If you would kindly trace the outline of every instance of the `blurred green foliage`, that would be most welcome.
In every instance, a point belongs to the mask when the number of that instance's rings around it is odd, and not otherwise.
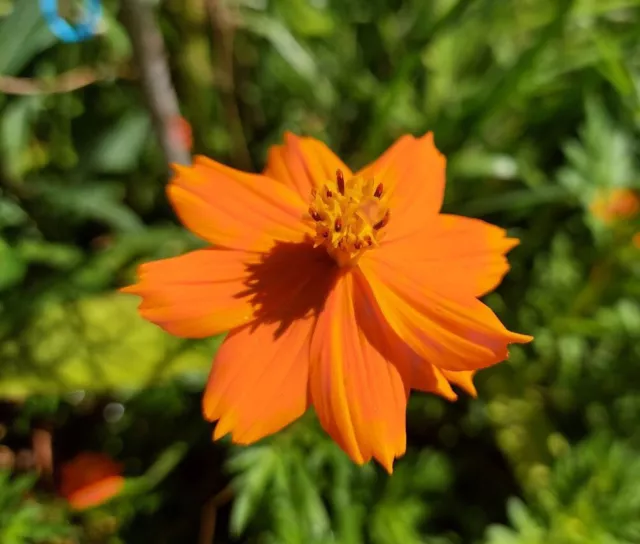
[[[213,22],[203,0],[165,0],[155,3],[184,117],[191,121],[197,151],[239,168],[259,170],[269,148],[288,130],[321,138],[355,168],[374,158],[401,134],[434,131],[437,145],[449,157],[446,211],[483,218],[504,227],[523,241],[511,254],[512,270],[501,287],[486,300],[510,328],[536,336],[531,346],[514,348],[508,361],[478,376],[479,399],[450,404],[433,396],[413,395],[408,415],[409,450],[390,479],[376,466],[355,467],[322,433],[313,416],[248,449],[210,442],[210,428],[201,420],[199,398],[218,339],[192,344],[173,339],[137,317],[134,302],[113,291],[131,280],[137,263],[185,252],[201,244],[177,225],[164,196],[166,169],[149,121],[117,0],[105,0],[105,33],[83,44],[59,44],[39,18],[35,0],[0,1],[0,208],[0,395],[12,401],[0,408],[1,442],[14,449],[27,447],[31,429],[44,424],[53,429],[55,459],[64,459],[83,449],[102,449],[125,462],[127,475],[137,477],[175,444],[188,443],[188,451],[178,466],[135,498],[127,495],[104,510],[67,518],[45,487],[23,476],[0,480],[0,542],[7,542],[89,542],[194,542],[214,518],[216,542],[428,544],[637,544],[640,540],[640,249],[630,242],[640,228],[639,218],[604,223],[590,212],[596,195],[613,188],[640,190],[640,0],[227,0]],[[87,69],[97,81],[72,92],[54,92],[62,74]],[[14,94],[7,76],[24,78],[30,93]]]
[[[24,475],[14,478],[6,471],[0,469],[0,541],[6,544],[22,544],[28,542],[50,542],[57,538],[63,538],[71,535],[75,532],[70,525],[63,509],[41,504],[35,500],[31,500],[26,496],[32,489],[36,479],[34,475]]]

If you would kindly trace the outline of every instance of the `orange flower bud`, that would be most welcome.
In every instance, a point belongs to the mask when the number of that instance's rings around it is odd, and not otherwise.
[[[640,199],[634,191],[624,188],[619,188],[608,191],[603,191],[598,194],[591,204],[590,209],[593,215],[601,221],[608,224],[620,220],[629,219],[635,216],[640,210]]]
[[[121,493],[126,479],[121,475],[122,467],[107,455],[101,453],[87,452],[82,452],[61,467],[60,493],[69,503],[74,510],[82,510],[94,507],[104,503]]]

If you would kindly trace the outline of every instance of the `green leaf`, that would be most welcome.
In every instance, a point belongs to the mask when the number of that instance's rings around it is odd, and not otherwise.
[[[109,129],[102,133],[95,141],[91,142],[87,156],[83,163],[85,167],[95,172],[110,173],[117,173],[128,172],[135,169],[143,150],[149,139],[151,126],[148,114],[144,111],[134,111],[125,116]]]
[[[58,40],[49,30],[43,18],[37,0],[21,0],[13,2],[13,8],[9,16],[0,22],[0,74],[6,75],[18,73],[35,55],[49,47]]]
[[[40,96],[29,96],[18,98],[8,105],[0,118],[0,158],[2,158],[2,169],[5,175],[12,179],[20,179],[29,166],[25,160],[25,154],[30,135],[30,126],[35,115],[41,110],[43,101]]]
[[[314,91],[315,95],[320,102],[325,105],[333,102],[335,92],[327,78],[321,73],[314,58],[281,21],[266,14],[248,13],[243,17],[242,21],[250,31],[265,38],[297,74],[299,74]]]
[[[268,488],[274,477],[278,461],[277,451],[269,445],[251,447],[236,454],[230,461],[228,465],[229,469],[240,474],[234,480],[233,486],[236,492],[236,498],[233,503],[230,521],[231,534],[238,536],[242,534],[256,512]]]
[[[83,257],[83,252],[78,248],[62,244],[58,244],[35,240],[24,240],[19,245],[18,250],[22,258],[29,263],[34,263],[45,264],[53,268],[60,269],[70,269],[80,263]]]
[[[11,200],[5,199],[0,197],[0,230],[4,227],[21,225],[25,223],[28,217],[26,213],[19,204]]]
[[[68,219],[95,220],[111,226],[114,230],[124,232],[136,232],[142,230],[142,224],[140,220],[127,206],[122,203],[124,192],[121,186],[105,182],[85,180],[81,185],[71,185],[63,184],[55,180],[41,180],[31,181],[30,186],[38,190],[38,195],[49,207],[52,214],[66,215]]]
[[[334,22],[330,11],[316,6],[306,0],[285,0],[280,10],[283,18],[294,31],[304,36],[315,37],[323,37],[331,34],[334,29]]]
[[[211,366],[212,357],[220,341],[219,337],[206,342],[193,343],[172,337],[140,317],[137,311],[138,302],[131,295],[107,294],[68,303],[52,301],[43,306],[36,318],[16,337],[5,339],[0,343],[0,396],[14,398],[41,393],[45,394],[62,393],[79,390],[102,391],[133,390],[146,387],[182,375],[199,375],[202,385]]]
[[[182,442],[178,442],[173,444],[162,453],[151,467],[146,471],[144,475],[136,478],[128,478],[122,495],[134,495],[148,493],[158,486],[173,470],[182,460],[188,451],[188,445]]]
[[[20,283],[26,273],[27,268],[25,263],[21,256],[19,251],[11,247],[4,241],[0,237],[0,291],[6,290]]]

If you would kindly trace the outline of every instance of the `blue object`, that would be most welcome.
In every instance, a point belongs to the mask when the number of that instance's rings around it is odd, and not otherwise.
[[[100,0],[84,0],[83,12],[83,17],[78,23],[72,24],[60,16],[58,8],[58,0],[39,0],[41,12],[48,26],[53,34],[61,40],[65,42],[77,42],[87,40],[96,34],[98,26],[102,13],[102,8]]]

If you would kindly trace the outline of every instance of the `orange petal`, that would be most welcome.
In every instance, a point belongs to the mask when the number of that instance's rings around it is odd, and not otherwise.
[[[306,203],[310,200],[312,189],[330,179],[335,179],[336,172],[339,168],[347,178],[351,176],[351,170],[321,141],[311,138],[302,138],[290,133],[285,133],[285,145],[273,146],[270,150],[264,175],[281,182],[297,192]]]
[[[139,309],[141,316],[177,336],[197,338],[212,336],[249,322],[253,317],[253,308],[248,296],[242,297],[238,295],[246,290],[246,283],[249,276],[248,266],[260,260],[260,255],[237,250],[207,249],[192,252],[182,256],[157,261],[141,265],[138,270],[139,282],[121,291],[143,297]]]
[[[462,292],[480,297],[496,288],[510,268],[505,256],[508,251],[519,244],[519,240],[506,237],[506,230],[480,220],[453,215],[437,214],[425,230],[406,238],[392,242],[384,241],[381,248],[372,258],[395,264],[400,267],[401,263],[410,261],[415,275],[419,275],[421,282],[441,292],[458,294]]]
[[[460,387],[473,397],[477,397],[477,391],[473,382],[473,377],[476,372],[474,371],[466,371],[454,372],[445,370],[441,370],[443,376],[449,381]]]
[[[60,468],[60,493],[69,503],[72,508],[78,510],[87,509],[106,502],[120,493],[126,481],[122,475],[122,466],[105,454],[97,452],[82,452],[71,460],[63,464]]]
[[[443,372],[422,358],[401,339],[387,323],[385,318],[373,297],[373,292],[361,271],[357,270],[353,272],[356,283],[354,302],[355,315],[358,325],[374,348],[398,369],[406,386],[416,390],[438,394],[452,401],[456,400],[457,396],[452,389]]]
[[[93,483],[75,491],[66,497],[71,508],[75,510],[84,510],[98,506],[110,500],[121,493],[124,488],[125,480],[122,476],[112,476]]]
[[[391,473],[394,458],[403,454],[406,448],[405,416],[408,391],[397,368],[382,356],[373,346],[357,323],[354,309],[355,295],[354,276],[348,271],[340,276],[329,296],[323,311],[318,319],[311,347],[310,391],[313,404],[323,427],[351,458],[360,465],[374,457]]]
[[[410,135],[404,135],[395,142],[376,160],[362,168],[356,175],[366,178],[373,177],[382,180],[386,178],[396,183],[397,179],[397,175],[398,167],[401,166],[399,159],[415,144],[416,138]]]
[[[367,179],[373,176],[377,182],[381,182],[390,195],[389,205],[391,219],[387,227],[386,240],[392,241],[422,230],[440,210],[444,196],[446,159],[435,147],[432,132],[418,139],[409,136],[403,136],[376,161],[357,173]]]
[[[255,310],[256,324],[233,331],[226,339],[216,357],[204,398],[204,413],[209,420],[219,420],[213,438],[218,438],[230,432],[235,442],[248,443],[275,432],[301,415],[307,406],[309,359],[309,341],[312,328],[334,282],[337,269],[335,263],[322,248],[315,248],[307,244],[291,244],[277,243],[272,250],[247,267],[249,274],[245,290],[238,294],[249,298]]]
[[[314,318],[297,321],[280,333],[277,323],[245,327],[229,334],[216,355],[203,400],[204,416],[211,421],[218,420],[214,434],[215,440],[231,432],[234,443],[247,444],[252,443],[285,427],[303,414],[308,406],[307,400],[309,364],[309,347]]]
[[[420,268],[414,268],[406,263],[388,263],[372,256],[377,252],[371,251],[372,257],[360,259],[360,267],[368,281],[380,309],[393,330],[422,357],[438,368],[453,371],[469,371],[490,366],[508,358],[507,346],[511,343],[525,343],[531,341],[532,337],[511,332],[506,329],[491,310],[474,297],[463,292],[459,294],[438,292],[423,281]]]
[[[250,251],[265,251],[271,248],[274,240],[300,242],[311,232],[303,223],[302,219],[309,206],[294,192],[282,184],[263,176],[243,173],[222,165],[204,157],[197,157],[193,166],[174,166],[175,175],[167,189],[169,197],[182,223],[193,232],[214,245]]]

